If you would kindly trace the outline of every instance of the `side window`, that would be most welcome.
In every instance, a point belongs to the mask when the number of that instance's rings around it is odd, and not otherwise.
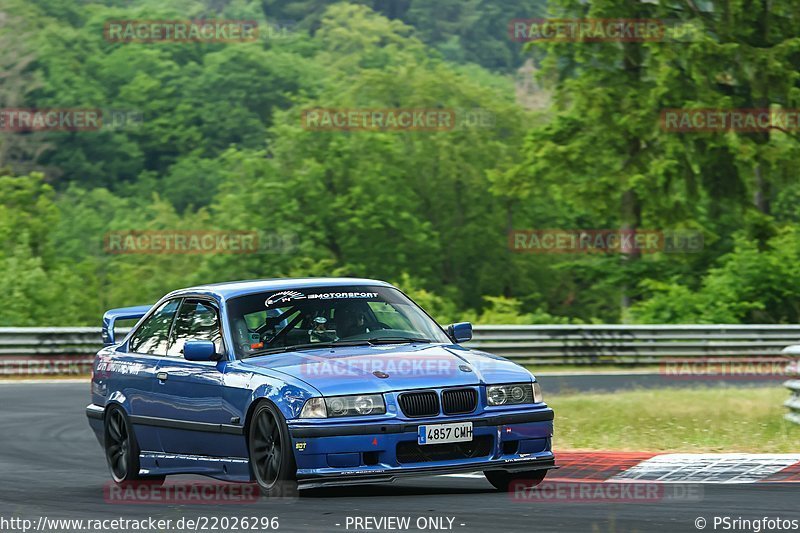
[[[171,325],[176,311],[180,303],[180,299],[175,299],[164,303],[158,310],[149,317],[133,335],[130,342],[130,351],[136,353],[158,355],[165,355],[167,351],[168,339]]]
[[[191,340],[208,340],[214,342],[218,353],[222,353],[223,349],[219,322],[217,310],[208,302],[197,300],[188,299],[183,302],[178,313],[169,347],[166,354],[172,357],[182,357],[182,352],[185,342]]]

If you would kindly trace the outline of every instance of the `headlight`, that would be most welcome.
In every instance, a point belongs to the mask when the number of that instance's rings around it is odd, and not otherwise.
[[[523,404],[540,402],[542,396],[538,383],[521,383],[517,384],[497,385],[487,387],[487,393],[488,405],[493,406]]]
[[[300,418],[322,418],[352,416],[385,414],[386,410],[384,400],[382,394],[369,394],[367,395],[341,396],[326,398],[312,398],[307,400],[300,414]]]
[[[534,381],[533,385],[534,401],[535,403],[539,403],[543,402],[543,394],[539,383]]]
[[[300,418],[327,418],[325,404],[322,398],[310,398],[305,403],[300,414]]]

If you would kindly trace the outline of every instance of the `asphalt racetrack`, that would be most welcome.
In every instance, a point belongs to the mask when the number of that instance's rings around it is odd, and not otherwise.
[[[713,527],[714,516],[760,520],[765,517],[800,521],[800,483],[702,484],[699,499],[676,501],[620,502],[518,501],[506,493],[498,493],[483,479],[474,475],[415,478],[394,483],[302,491],[298,499],[282,502],[262,500],[251,504],[201,504],[185,505],[108,503],[103,492],[110,479],[102,452],[86,422],[84,409],[88,401],[88,383],[0,383],[0,519],[68,519],[163,518],[261,516],[278,517],[278,531],[384,531],[371,521],[369,529],[353,527],[353,518],[410,517],[410,526],[405,531],[436,530],[474,532],[550,531],[597,532],[699,531],[698,524],[708,531],[751,531],[755,529]],[[64,528],[44,530],[57,532],[78,530]],[[202,479],[179,475],[170,479]],[[1,531],[17,531],[7,523]]]

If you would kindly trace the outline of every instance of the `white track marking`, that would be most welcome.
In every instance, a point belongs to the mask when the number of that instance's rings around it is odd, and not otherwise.
[[[800,462],[800,454],[753,454],[733,453],[731,454],[669,454],[659,455],[644,461],[612,477],[607,481],[622,481],[626,480],[691,483],[752,483],[760,481],[788,467]]]

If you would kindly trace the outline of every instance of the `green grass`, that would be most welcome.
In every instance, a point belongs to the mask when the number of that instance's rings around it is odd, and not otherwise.
[[[789,396],[788,390],[778,385],[758,388],[706,388],[641,390],[609,393],[546,395],[545,399],[556,412],[554,443],[555,450],[591,450],[701,452],[744,452],[783,453],[800,451],[800,427],[785,420],[782,416],[788,411],[781,405]]]

